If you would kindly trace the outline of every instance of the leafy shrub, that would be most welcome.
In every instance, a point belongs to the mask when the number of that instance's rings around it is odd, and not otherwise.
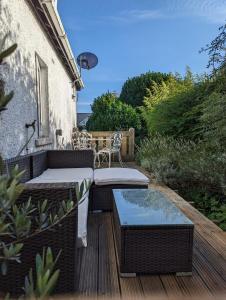
[[[141,126],[140,119],[138,114],[134,108],[120,101],[115,94],[111,93],[107,93],[95,99],[92,108],[93,112],[87,123],[87,129],[93,131],[110,131],[124,129],[128,129],[132,127],[139,130]]]
[[[148,91],[148,96],[145,98],[144,103],[143,116],[146,121],[149,134],[150,133],[157,132],[166,135],[181,136],[193,139],[196,135],[196,127],[199,122],[199,118],[201,113],[199,106],[205,99],[205,95],[206,85],[205,86],[206,79],[200,82],[196,82],[190,70],[188,68],[187,71],[186,76],[183,78],[172,76],[169,80],[158,85],[156,83],[152,89]]]
[[[226,120],[224,116],[226,115],[226,94],[215,92],[213,92],[206,100],[201,107],[200,125],[198,129],[205,140],[212,144],[215,142],[215,146],[219,147],[220,145],[225,147],[226,142]]]
[[[226,177],[226,153],[222,153],[221,151],[216,151],[216,148],[211,148],[208,144],[201,142],[197,143],[180,138],[175,138],[171,136],[162,136],[157,133],[144,141],[138,149],[137,158],[140,164],[154,175],[156,181],[164,183],[174,188],[183,187],[191,187],[195,186],[204,187],[208,190],[214,190],[220,193],[226,193],[225,185]]]
[[[50,295],[54,288],[57,282],[61,270],[54,270],[59,257],[61,253],[58,253],[57,257],[54,259],[52,252],[50,248],[43,248],[42,256],[39,254],[36,255],[35,268],[35,277],[31,268],[27,277],[26,275],[24,289],[26,298],[37,299],[45,299]]]
[[[205,189],[202,190],[195,188],[192,189],[187,189],[180,190],[179,188],[179,194],[185,199],[190,202],[201,212],[211,220],[217,224],[222,229],[226,231],[226,209],[225,196],[216,193],[210,192],[205,191]]]
[[[181,180],[181,170],[180,166],[185,155],[192,152],[195,146],[194,142],[187,141],[183,139],[179,139],[175,140],[172,136],[162,136],[158,134],[154,134],[149,138],[145,139],[138,148],[137,155],[137,159],[141,166],[151,172],[154,176],[157,182],[162,182],[166,184],[172,185],[178,185]]]

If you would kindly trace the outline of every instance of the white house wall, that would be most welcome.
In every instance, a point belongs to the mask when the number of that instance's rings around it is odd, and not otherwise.
[[[56,129],[62,129],[63,137],[60,138],[61,148],[70,146],[71,141],[72,129],[76,123],[76,110],[75,103],[72,98],[73,93],[72,88],[71,79],[65,70],[53,47],[32,11],[25,0],[0,0],[0,39],[6,33],[10,32],[10,37],[7,43],[9,45],[14,42],[18,43],[18,48],[14,54],[7,58],[7,63],[4,67],[0,67],[1,74],[6,82],[6,87],[7,91],[14,90],[15,94],[13,100],[9,103],[7,111],[0,114],[0,153],[6,158],[15,156],[26,142],[26,133],[25,124],[38,119],[37,110],[36,83],[36,52],[48,67],[49,95],[50,128],[51,138],[55,141],[51,145],[39,147],[35,147],[35,140],[38,138],[36,125],[36,132],[34,137],[29,145],[29,152],[37,151],[46,148],[56,148],[57,145],[55,133]]]

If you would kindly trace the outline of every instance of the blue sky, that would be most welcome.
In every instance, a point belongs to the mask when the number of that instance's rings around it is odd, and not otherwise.
[[[82,75],[85,85],[85,89],[79,93],[78,106],[78,112],[89,112],[91,104],[94,98],[107,91],[115,91],[119,93],[123,84],[127,78],[149,71],[174,72],[184,73],[186,65],[190,66],[193,72],[200,73],[206,72],[207,56],[199,53],[200,48],[209,42],[217,35],[219,26],[223,24],[226,19],[226,0],[58,0],[58,9],[73,49],[75,56],[86,50],[95,53],[99,59],[98,67],[89,71],[84,71]]]

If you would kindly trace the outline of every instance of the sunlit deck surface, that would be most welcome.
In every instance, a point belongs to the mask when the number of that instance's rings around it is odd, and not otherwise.
[[[179,299],[185,296],[200,296],[205,297],[224,293],[226,296],[226,233],[205,217],[187,202],[170,189],[161,185],[150,184],[150,187],[156,188],[164,193],[192,220],[195,225],[193,264],[193,273],[192,277],[178,277],[174,275],[161,275],[157,276],[141,275],[134,278],[121,278],[119,275],[112,217],[112,213],[93,213],[89,215],[88,226],[88,248],[79,251],[78,281],[78,295],[82,297],[88,297],[97,298],[105,296],[115,297],[127,297],[128,299],[147,296],[149,299],[157,294],[162,297],[175,296]]]

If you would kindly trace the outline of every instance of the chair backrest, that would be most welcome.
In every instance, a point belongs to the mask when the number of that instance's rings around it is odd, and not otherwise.
[[[80,133],[78,129],[79,128],[74,128],[73,130],[72,137],[72,141],[73,149],[76,150],[80,148],[80,141],[79,137]]]
[[[88,130],[82,130],[79,135],[79,149],[92,149],[92,136],[91,134],[86,131]]]
[[[121,132],[116,132],[112,134],[112,149],[118,151],[121,149],[122,139],[123,136]]]

